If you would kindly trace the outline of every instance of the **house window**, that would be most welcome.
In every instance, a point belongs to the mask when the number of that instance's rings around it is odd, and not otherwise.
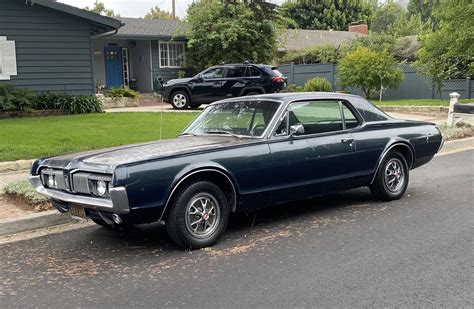
[[[11,76],[17,75],[16,53],[15,42],[13,41],[8,41],[6,37],[0,36],[0,80],[10,80]]]
[[[174,67],[176,68],[185,66],[185,46],[183,42],[159,42],[160,67]]]

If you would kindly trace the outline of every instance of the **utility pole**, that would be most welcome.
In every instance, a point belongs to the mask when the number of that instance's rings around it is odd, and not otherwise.
[[[173,19],[176,19],[176,0],[172,0],[172,13]]]

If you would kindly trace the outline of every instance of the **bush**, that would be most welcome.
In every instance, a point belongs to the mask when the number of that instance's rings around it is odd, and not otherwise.
[[[35,106],[34,108],[38,110],[55,110],[60,109],[60,106],[65,105],[67,101],[71,100],[71,96],[68,95],[63,93],[48,92],[44,92],[44,93],[38,95],[35,102]]]
[[[391,88],[397,88],[403,79],[403,72],[397,64],[396,59],[386,51],[380,52],[361,47],[356,50],[347,54],[339,63],[338,81],[342,87],[359,87],[364,93],[367,98],[373,98],[380,90],[382,85],[384,89]]]
[[[20,111],[29,110],[33,108],[36,97],[36,94],[30,90],[26,89],[17,88],[7,85],[0,85],[0,111]]]
[[[343,48],[327,45],[313,48],[298,52],[290,52],[284,55],[281,59],[281,63],[288,63],[303,64],[326,63],[330,63],[337,64],[345,52]]]
[[[48,198],[45,197],[36,192],[34,188],[30,185],[28,181],[24,180],[25,181],[20,181],[11,183],[4,187],[3,192],[7,196],[23,198],[28,204],[35,206],[44,204],[48,202]]]
[[[289,84],[287,87],[286,91],[289,92],[301,92],[303,91],[303,87],[299,86],[295,84]]]
[[[95,96],[82,96],[72,97],[72,96],[67,100],[62,101],[59,108],[64,114],[78,114],[91,113],[102,112],[102,102]]]
[[[303,91],[308,92],[332,92],[332,86],[330,82],[327,79],[319,77],[318,77],[311,79],[306,82],[303,88]]]
[[[107,97],[116,98],[114,99],[126,97],[131,98],[137,98],[141,95],[138,92],[128,88],[120,87],[115,87],[117,88],[112,88],[106,91],[104,94]]]

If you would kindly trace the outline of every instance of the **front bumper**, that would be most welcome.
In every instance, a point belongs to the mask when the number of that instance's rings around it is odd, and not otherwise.
[[[85,208],[88,208],[120,214],[128,214],[130,210],[127,193],[125,187],[114,187],[109,190],[110,199],[100,198],[89,196],[84,196],[62,191],[50,189],[44,187],[39,176],[32,176],[28,179],[37,192],[54,200],[79,205]]]

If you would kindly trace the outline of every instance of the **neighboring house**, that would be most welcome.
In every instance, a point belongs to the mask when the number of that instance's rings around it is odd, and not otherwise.
[[[357,37],[367,35],[367,25],[355,25],[349,27],[349,31],[318,30],[289,29],[278,38],[279,43],[278,52],[300,51],[320,46],[327,45],[339,46],[344,43],[349,41]]]
[[[108,88],[122,86],[131,87],[143,93],[152,93],[154,80],[160,76],[166,81],[177,77],[179,70],[184,70],[186,63],[185,49],[186,41],[184,37],[179,35],[181,30],[181,22],[174,20],[162,20],[119,17],[124,24],[118,31],[102,38],[93,39],[93,47],[96,81],[97,85]]]
[[[0,83],[40,91],[53,91],[74,94],[93,94],[95,89],[95,81],[92,54],[92,37],[118,29],[122,25],[121,21],[89,12],[70,6],[50,0],[0,0]]]

